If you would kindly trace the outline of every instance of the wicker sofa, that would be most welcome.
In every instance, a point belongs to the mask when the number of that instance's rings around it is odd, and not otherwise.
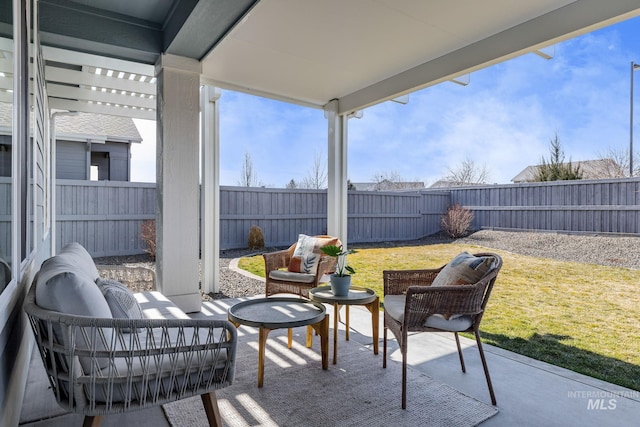
[[[113,280],[101,278],[91,257],[81,245],[72,242],[57,255],[45,261],[37,274],[25,300],[24,308],[29,318],[43,363],[57,401],[65,409],[85,416],[84,425],[98,426],[103,415],[141,409],[196,395],[201,395],[210,426],[222,424],[214,390],[229,386],[234,381],[237,340],[236,328],[229,321],[191,319],[160,292],[152,291],[133,293]]]

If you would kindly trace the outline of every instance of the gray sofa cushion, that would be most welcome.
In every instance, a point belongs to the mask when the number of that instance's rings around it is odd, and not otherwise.
[[[142,310],[129,288],[123,284],[113,279],[109,279],[97,278],[96,284],[104,296],[114,318],[121,318],[140,319],[144,317]]]
[[[69,243],[58,254],[44,261],[35,279],[36,293],[36,304],[42,308],[68,314],[87,316],[97,318],[112,318],[111,310],[95,281],[100,276],[89,253],[79,243]],[[91,336],[82,336],[78,333],[76,339],[77,347],[82,348],[92,348],[102,351],[105,347],[102,341],[111,341],[112,329],[104,328],[101,334],[95,334]],[[68,340],[67,333],[62,330],[53,331],[60,340]],[[83,368],[87,371],[90,367],[86,359],[82,357],[80,361]],[[107,365],[108,360],[99,359],[99,368],[103,368]]]
[[[36,283],[39,284],[47,281],[56,275],[65,272],[73,272],[77,274],[83,274],[93,282],[99,277],[99,273],[89,253],[77,242],[66,244],[58,254],[44,261],[36,278]]]
[[[54,276],[45,282],[36,284],[36,304],[42,308],[68,314],[79,315],[97,318],[112,318],[111,310],[98,286],[84,274],[78,274],[67,271]],[[91,348],[102,351],[106,348],[103,341],[110,342],[112,335],[112,328],[103,328],[100,334],[91,334],[83,336],[79,331],[76,335],[76,347],[81,348]],[[68,345],[68,333],[63,329],[53,331],[57,338],[66,345]],[[80,357],[80,362],[85,372],[89,372],[91,368],[88,359]],[[109,359],[97,359],[100,370],[107,366]]]

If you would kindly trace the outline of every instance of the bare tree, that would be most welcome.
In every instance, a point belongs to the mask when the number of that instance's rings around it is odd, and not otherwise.
[[[598,158],[602,162],[599,162],[598,171],[602,178],[620,178],[627,177],[629,173],[629,151],[624,149],[618,149],[610,148],[605,152],[599,153]],[[635,170],[634,175],[637,175],[640,170],[640,164]],[[634,159],[634,164],[637,164],[635,157]]]
[[[406,180],[396,171],[385,171],[383,172],[378,172],[371,178],[375,183],[380,184],[387,183],[398,184]]]
[[[258,179],[255,173],[251,156],[248,152],[245,152],[244,161],[242,168],[240,182],[239,180],[238,184],[243,187],[255,187],[262,186],[262,183]]]
[[[300,188],[317,189],[323,189],[327,187],[327,172],[326,161],[324,161],[321,153],[316,153],[314,157],[314,162],[312,168],[307,175],[300,184]]]
[[[384,172],[378,172],[371,178],[376,184],[375,189],[379,191],[394,190],[413,189],[424,186],[424,184],[416,179],[412,182],[407,180],[396,171],[388,171]]]
[[[449,173],[444,179],[450,182],[454,185],[477,184],[483,184],[488,182],[490,174],[488,170],[486,164],[478,165],[472,159],[466,158],[462,163],[455,168],[448,168]]]

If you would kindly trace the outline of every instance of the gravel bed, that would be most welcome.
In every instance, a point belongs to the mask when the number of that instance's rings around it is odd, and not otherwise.
[[[487,230],[481,230],[456,241],[463,244],[475,245],[526,255],[581,263],[640,269],[640,238],[623,236],[581,235],[544,232],[514,232]],[[275,250],[277,248],[268,248],[263,251],[235,250],[220,251],[220,292],[202,296],[206,299],[231,298],[264,294],[264,282],[242,274],[229,267],[233,260],[243,256],[254,255]],[[155,264],[147,254],[127,257],[96,258],[96,264],[140,265],[155,269]],[[409,242],[386,242],[373,244],[353,245],[355,247],[388,247],[412,245],[421,245],[452,242],[454,240],[437,235]]]
[[[482,230],[458,241],[490,248],[503,250],[519,254],[565,261],[571,261],[580,263],[640,269],[640,238],[627,236],[582,235],[545,232],[513,232],[486,230]]]

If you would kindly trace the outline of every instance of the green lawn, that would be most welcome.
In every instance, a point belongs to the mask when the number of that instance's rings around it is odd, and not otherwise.
[[[637,290],[640,285],[640,270],[573,263],[519,255],[507,252],[453,243],[434,245],[358,249],[357,253],[349,256],[349,262],[358,272],[353,278],[354,285],[374,288],[382,299],[382,270],[440,267],[462,250],[473,252],[493,251],[503,256],[503,267],[496,282],[481,328],[484,342],[636,390],[640,390],[640,311]],[[262,256],[241,259],[240,267],[264,277],[264,265]]]

